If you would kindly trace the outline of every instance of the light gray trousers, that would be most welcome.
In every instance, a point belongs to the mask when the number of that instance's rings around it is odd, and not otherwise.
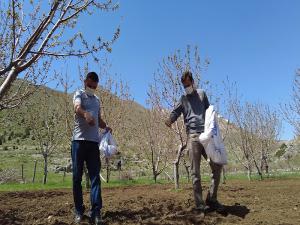
[[[204,204],[202,193],[201,176],[200,171],[201,157],[202,154],[205,159],[207,158],[203,145],[200,143],[199,138],[199,134],[189,134],[188,137],[187,148],[189,151],[189,155],[191,166],[191,177],[192,177],[194,197],[196,206],[197,207]],[[209,200],[212,201],[216,201],[217,199],[217,192],[220,181],[222,166],[214,163],[210,160],[211,174],[211,183],[208,195]]]

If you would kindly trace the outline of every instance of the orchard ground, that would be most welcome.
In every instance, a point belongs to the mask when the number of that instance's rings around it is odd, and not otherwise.
[[[104,224],[203,224],[207,225],[220,224],[244,224],[253,225],[257,224],[276,225],[300,224],[300,177],[294,177],[292,178],[271,178],[261,181],[255,180],[250,182],[246,180],[230,180],[220,186],[219,193],[219,199],[225,206],[225,211],[221,214],[214,212],[209,212],[205,215],[201,215],[197,211],[193,210],[194,205],[191,184],[187,183],[181,185],[181,189],[175,191],[172,184],[163,184],[141,185],[117,187],[105,187],[101,190],[104,204],[102,213]],[[52,190],[8,191],[0,191],[0,224],[57,224],[73,224],[73,201],[71,189],[54,189]],[[89,208],[89,195],[88,191],[84,191],[84,198],[86,207]],[[203,181],[204,196],[206,195],[209,183]],[[82,224],[88,224],[87,216]]]

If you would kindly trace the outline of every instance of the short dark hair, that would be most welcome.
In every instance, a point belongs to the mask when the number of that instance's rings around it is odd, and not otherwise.
[[[98,83],[99,82],[99,78],[97,74],[98,73],[93,72],[89,72],[86,76],[86,81],[87,79],[91,79],[91,80]]]
[[[186,71],[182,74],[181,79],[182,84],[188,77],[193,83],[194,81],[191,71],[190,73],[190,71]]]

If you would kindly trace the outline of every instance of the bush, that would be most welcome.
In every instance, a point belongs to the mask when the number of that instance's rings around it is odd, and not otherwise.
[[[284,155],[286,151],[284,150],[286,149],[279,149],[275,154],[275,156],[279,158]]]
[[[287,147],[288,146],[284,143],[282,143],[280,147],[280,150],[285,150]]]

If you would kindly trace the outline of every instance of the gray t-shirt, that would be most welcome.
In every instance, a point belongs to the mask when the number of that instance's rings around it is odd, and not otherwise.
[[[184,117],[184,121],[186,128],[187,135],[188,134],[200,133],[204,132],[205,114],[206,109],[209,107],[209,102],[205,92],[201,89],[197,89],[197,91],[195,91],[191,94],[187,95],[188,94],[182,95],[180,99],[176,105],[174,110],[171,112],[170,117],[171,122],[174,123],[182,113]]]
[[[80,104],[83,109],[91,114],[95,120],[95,124],[94,126],[90,126],[83,117],[79,116],[80,115],[75,114],[74,123],[73,137],[72,140],[83,140],[95,142],[99,143],[99,123],[100,107],[100,103],[99,99],[96,95],[90,96],[86,94],[84,90],[79,90],[75,92],[73,99],[73,104],[78,103]]]

